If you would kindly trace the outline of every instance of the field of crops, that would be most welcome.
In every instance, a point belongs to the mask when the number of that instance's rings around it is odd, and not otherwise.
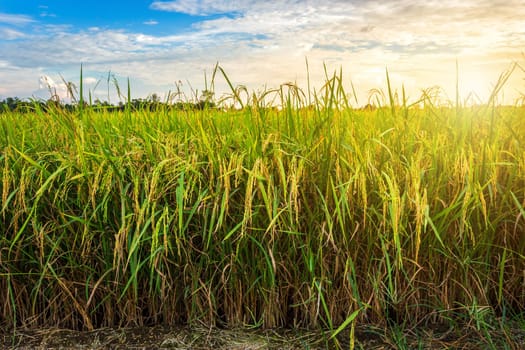
[[[502,320],[524,320],[525,303],[525,106],[495,106],[493,101],[477,106],[442,106],[428,94],[412,106],[388,92],[383,108],[353,109],[336,75],[314,96],[289,85],[273,92],[282,108],[269,108],[255,95],[243,100],[243,109],[131,109],[107,111],[85,107],[70,112],[58,107],[42,110],[36,103],[32,110],[0,113],[0,273],[1,327],[57,327],[89,330],[100,327],[170,324],[201,324],[229,327],[297,328],[324,329],[346,334],[359,324],[414,327],[428,323],[449,325],[470,324],[482,333]],[[236,89],[230,98],[241,99]]]

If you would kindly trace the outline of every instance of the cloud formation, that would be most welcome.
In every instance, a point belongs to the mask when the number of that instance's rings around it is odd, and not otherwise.
[[[25,35],[23,32],[9,28],[4,28],[0,27],[0,37],[1,37],[5,40],[14,40],[19,39],[25,37]]]
[[[68,90],[66,84],[62,82],[58,83],[54,81],[51,77],[46,75],[43,75],[38,78],[39,87],[35,94],[36,96],[41,97],[45,96],[45,98],[50,98],[56,100],[64,100],[69,97]]]
[[[124,77],[128,76],[139,86],[134,89],[138,94],[161,93],[174,88],[177,81],[189,81],[197,86],[203,82],[204,70],[210,71],[219,61],[231,79],[252,89],[261,89],[266,84],[271,88],[287,81],[296,81],[304,86],[306,79],[305,57],[309,62],[311,81],[318,86],[324,79],[324,64],[331,71],[342,67],[348,82],[352,81],[362,93],[361,104],[369,89],[385,86],[385,68],[388,67],[392,81],[399,85],[403,84],[414,98],[422,88],[439,84],[454,95],[456,61],[460,68],[460,77],[477,83],[462,83],[462,89],[477,89],[479,94],[485,94],[510,62],[524,60],[525,30],[522,19],[525,15],[525,9],[521,0],[495,1],[408,0],[366,1],[335,0],[328,3],[313,0],[277,1],[176,0],[172,1],[153,1],[149,7],[155,12],[180,13],[198,17],[190,29],[166,34],[145,33],[128,29],[106,29],[98,27],[82,30],[65,23],[61,26],[44,25],[27,16],[0,14],[0,33],[4,33],[5,40],[0,40],[0,60],[9,69],[0,65],[0,75],[15,67],[20,71],[39,70],[48,75],[61,73],[72,79],[78,76],[80,62],[93,75],[103,75],[110,70]],[[225,82],[216,84],[218,89],[228,90]],[[158,22],[152,19],[143,23],[154,27]],[[34,27],[32,31],[23,31],[28,26]]]
[[[4,24],[15,25],[19,26],[34,22],[34,21],[31,17],[24,15],[10,14],[4,13],[0,13],[0,24]]]
[[[150,7],[155,10],[183,13],[192,15],[205,16],[215,14],[221,14],[245,10],[258,3],[251,1],[237,1],[235,2],[229,1],[195,0],[177,0],[175,1],[154,1]]]

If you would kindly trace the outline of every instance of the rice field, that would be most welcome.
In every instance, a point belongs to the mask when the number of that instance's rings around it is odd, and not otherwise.
[[[373,108],[356,109],[340,75],[334,73],[319,90],[304,91],[290,83],[260,94],[250,94],[232,85],[232,93],[218,105],[235,105],[239,108],[127,108],[117,111],[92,108],[81,99],[77,110],[67,110],[56,105],[44,110],[37,104],[25,111],[5,111],[0,114],[0,301],[0,326],[4,329],[55,327],[89,331],[103,327],[167,325],[200,325],[229,328],[284,328],[322,330],[336,343],[339,336],[353,339],[355,328],[364,325],[408,329],[429,324],[470,327],[484,336],[512,321],[524,325],[525,293],[525,106],[497,106],[497,90],[485,105],[465,106],[458,100],[445,106],[427,91],[412,105],[392,88],[374,95]]]

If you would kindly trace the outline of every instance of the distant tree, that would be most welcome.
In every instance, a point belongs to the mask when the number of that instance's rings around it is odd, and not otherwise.
[[[25,111],[29,109],[33,103],[21,100],[17,97],[8,97],[1,101],[0,102],[0,112],[13,111],[17,110],[20,111]]]
[[[174,103],[170,100],[163,102],[158,94],[154,93],[149,96],[145,99],[141,98],[135,98],[128,102],[119,101],[118,104],[112,104],[107,101],[102,101],[97,98],[89,106],[87,101],[78,101],[72,100],[71,104],[59,99],[57,95],[52,95],[48,100],[40,100],[34,99],[27,101],[23,101],[16,97],[8,97],[0,102],[0,113],[7,111],[19,111],[24,112],[33,110],[36,108],[47,111],[51,110],[62,109],[71,112],[78,110],[81,102],[84,108],[92,108],[96,110],[115,111],[123,111],[129,108],[133,111],[144,110],[154,111],[162,108],[162,110],[201,110],[211,108],[216,108],[217,106],[214,100],[214,93],[209,90],[204,90],[197,101],[189,102],[178,101]]]
[[[161,101],[160,96],[159,96],[155,93],[154,93],[150,95],[148,99],[150,101],[148,102],[155,103],[160,103]]]
[[[21,102],[17,97],[13,98],[9,97],[7,99],[7,103],[8,107],[12,110],[16,109],[16,108],[20,103]]]
[[[198,102],[194,105],[194,108],[198,109],[215,108],[216,106],[214,102],[214,92],[213,92],[209,90],[203,90],[200,97]]]

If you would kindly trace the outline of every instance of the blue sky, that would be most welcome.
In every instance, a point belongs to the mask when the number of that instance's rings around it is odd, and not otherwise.
[[[204,74],[210,75],[216,61],[225,69],[233,83],[245,85],[250,91],[258,91],[291,81],[302,87],[306,85],[306,57],[309,63],[311,83],[318,88],[323,84],[325,64],[330,72],[342,68],[349,92],[351,81],[358,91],[358,104],[365,104],[372,88],[385,88],[385,67],[389,70],[391,80],[395,88],[403,86],[413,100],[420,96],[422,89],[439,86],[444,90],[443,97],[455,97],[456,61],[459,66],[460,91],[464,99],[472,92],[482,100],[488,96],[499,75],[514,62],[520,64],[504,89],[506,101],[511,103],[525,92],[524,70],[525,53],[525,7],[522,0],[465,1],[440,0],[397,0],[375,1],[353,0],[317,1],[303,0],[251,1],[247,0],[103,1],[79,2],[60,0],[0,0],[0,99],[8,96],[49,98],[49,87],[64,99],[67,95],[64,81],[78,84],[80,64],[84,71],[84,85],[94,98],[118,100],[114,86],[107,83],[108,75],[113,76],[124,86],[130,78],[133,97],[145,97],[152,93],[163,95],[180,87],[191,99],[191,89],[204,89]],[[228,91],[225,80],[218,78],[215,87],[218,96]]]

